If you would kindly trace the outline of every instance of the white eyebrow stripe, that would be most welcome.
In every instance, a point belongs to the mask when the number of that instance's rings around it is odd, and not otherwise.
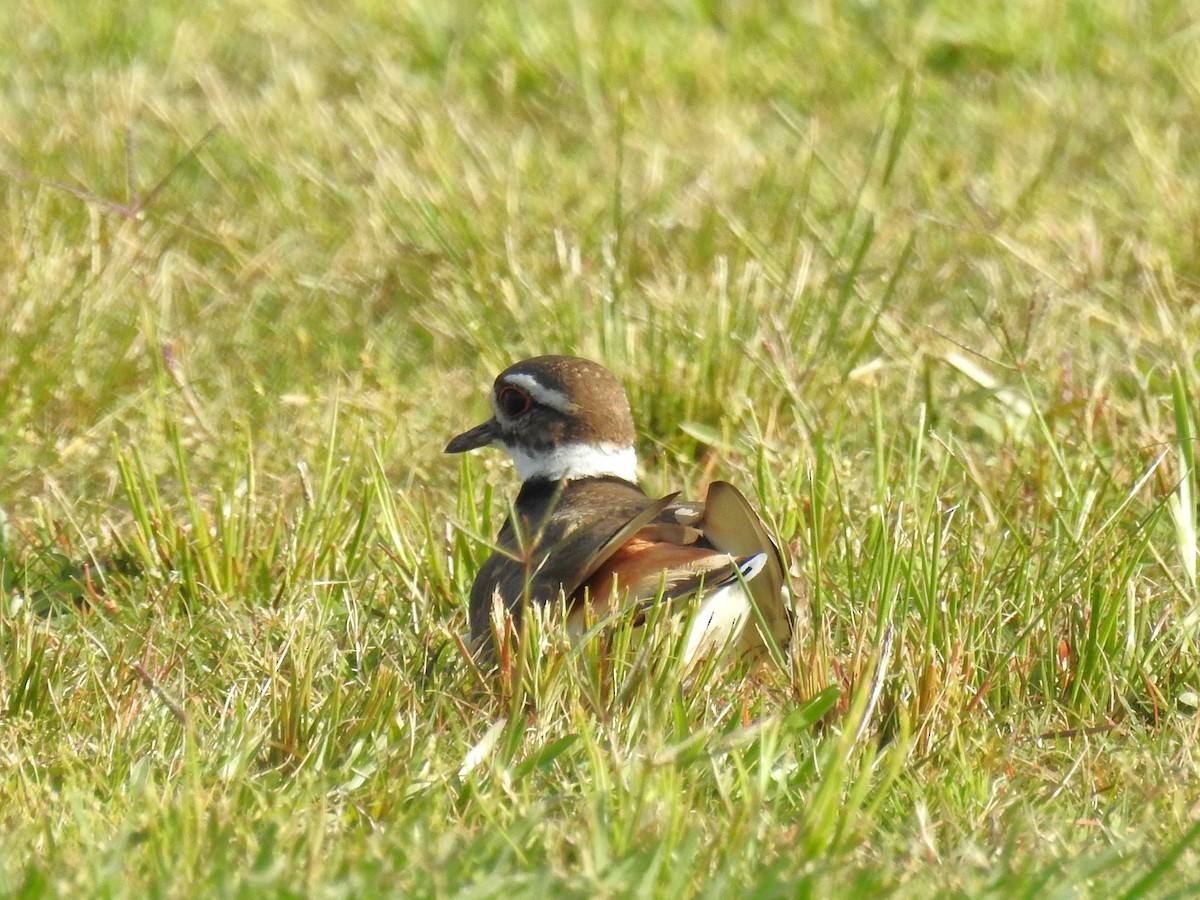
[[[515,373],[507,376],[504,382],[512,384],[527,391],[535,402],[563,413],[569,413],[576,410],[576,405],[570,401],[565,393],[559,390],[542,385],[535,376],[523,373]]]
[[[514,463],[521,480],[544,479],[555,481],[566,479],[613,476],[632,482],[637,481],[637,459],[634,447],[621,447],[610,444],[593,444],[573,442],[545,450],[531,451],[521,447],[505,445]]]

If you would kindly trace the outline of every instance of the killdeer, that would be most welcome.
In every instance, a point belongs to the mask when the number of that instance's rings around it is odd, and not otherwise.
[[[472,586],[469,613],[471,638],[481,646],[490,643],[493,609],[498,603],[519,622],[525,603],[542,604],[566,598],[568,631],[578,635],[604,616],[633,604],[643,611],[656,602],[671,603],[694,596],[699,606],[684,648],[687,663],[734,646],[741,656],[760,655],[767,649],[764,630],[781,649],[792,636],[792,617],[782,592],[785,578],[782,556],[742,493],[726,482],[711,483],[704,503],[677,502],[677,492],[654,500],[637,485],[634,423],[626,394],[613,374],[595,362],[569,356],[541,356],[516,363],[497,376],[491,393],[492,418],[450,440],[446,453],[459,453],[497,444],[510,454],[522,483],[513,511],[498,535],[496,552],[483,564]]]

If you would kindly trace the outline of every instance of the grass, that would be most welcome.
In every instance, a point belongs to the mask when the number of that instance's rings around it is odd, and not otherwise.
[[[0,23],[11,64],[0,75],[0,580],[0,893],[7,895],[761,895],[1184,896],[1196,891],[1200,857],[1200,598],[1196,582],[1200,223],[1197,19],[1188,4],[526,4],[89,4],[21,2]],[[791,553],[802,625],[784,671],[703,672],[682,681],[667,628],[612,656],[595,641],[573,648],[540,619],[497,677],[482,676],[460,651],[468,588],[514,493],[513,473],[498,456],[443,457],[445,440],[482,416],[489,379],[512,360],[539,352],[575,352],[605,361],[630,389],[648,490],[697,492],[718,476],[747,490]]]

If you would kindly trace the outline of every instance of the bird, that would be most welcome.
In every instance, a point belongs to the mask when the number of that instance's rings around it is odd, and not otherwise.
[[[702,503],[680,501],[678,491],[653,499],[638,485],[635,425],[627,395],[618,379],[602,364],[574,356],[550,355],[527,358],[508,367],[496,377],[491,392],[492,417],[450,440],[444,451],[452,455],[496,445],[509,453],[522,485],[490,555],[473,580],[469,603],[470,638],[474,647],[491,649],[494,611],[502,607],[518,626],[526,607],[566,600],[566,631],[577,638],[608,616],[630,609],[636,622],[646,620],[658,602],[686,606],[689,599],[698,606],[682,650],[685,667],[732,649],[741,658],[763,658],[791,641],[794,616],[786,598],[784,558],[769,533],[742,493],[729,482],[712,481]]]

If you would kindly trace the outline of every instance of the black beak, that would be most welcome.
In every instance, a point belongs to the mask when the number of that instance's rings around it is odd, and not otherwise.
[[[469,430],[453,438],[446,447],[444,453],[460,453],[472,450],[492,444],[499,435],[499,424],[496,419],[492,418]]]

